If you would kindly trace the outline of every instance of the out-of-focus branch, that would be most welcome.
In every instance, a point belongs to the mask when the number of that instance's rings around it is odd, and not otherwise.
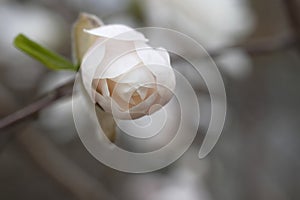
[[[81,200],[89,199],[90,200],[99,200],[97,199],[113,200],[114,198],[105,190],[103,185],[96,179],[88,174],[82,169],[61,153],[56,146],[49,141],[44,135],[40,133],[35,129],[33,125],[28,125],[16,138],[18,142],[22,145],[36,163],[47,173],[62,186],[72,193],[75,197]]]
[[[298,51],[300,51],[300,15],[299,11],[300,7],[300,1],[298,0],[284,0],[282,1],[286,10],[286,15],[290,24],[291,28],[295,35],[297,48],[298,48]]]
[[[36,101],[21,109],[7,116],[0,120],[0,130],[10,126],[18,122],[36,114],[36,113],[45,108],[53,103],[57,100],[64,97],[69,96],[72,94],[74,80],[72,80],[46,94],[40,98]]]
[[[258,39],[249,43],[240,45],[235,45],[231,47],[226,47],[222,49],[220,49],[216,51],[212,51],[208,52],[209,55],[214,58],[227,51],[228,50],[235,48],[239,48],[245,50],[249,55],[254,56],[259,56],[276,52],[285,50],[293,47],[296,46],[297,39],[291,34],[285,34],[283,35],[275,36],[268,38]]]
[[[21,109],[7,116],[0,120],[0,130],[15,124],[31,116],[32,116],[53,103],[57,100],[66,96],[71,96],[72,92],[74,80],[72,80],[48,93],[36,101]],[[229,49],[234,48],[239,48],[243,49],[252,56],[268,54],[273,52],[280,51],[293,47],[297,44],[297,38],[290,36],[285,36],[277,37],[266,39],[256,41],[246,45],[238,45],[221,49],[217,51],[212,52],[208,52],[211,57],[216,57]]]
[[[100,199],[113,200],[115,199],[105,188],[102,183],[92,176],[88,174],[85,170],[81,168],[75,163],[64,155],[45,135],[40,133],[38,129],[32,124],[25,125],[20,128],[15,130],[9,130],[13,133],[18,133],[7,135],[14,137],[9,139],[15,139],[23,146],[25,151],[29,154],[35,163],[45,172],[62,187],[72,194],[75,199],[83,200],[87,199],[96,200]],[[57,98],[48,98],[52,101],[65,95],[68,95],[72,90],[72,82],[69,82],[64,85],[49,93],[55,96]],[[18,104],[11,94],[11,103],[13,107],[17,107]],[[32,103],[34,104],[41,105],[40,103]],[[32,106],[35,108],[39,106]]]

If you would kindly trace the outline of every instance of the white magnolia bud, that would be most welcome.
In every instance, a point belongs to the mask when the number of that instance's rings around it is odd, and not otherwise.
[[[158,104],[162,106],[166,104],[172,97],[175,86],[175,77],[174,72],[170,64],[170,60],[168,52],[164,49],[160,48],[153,48],[146,44],[147,40],[143,34],[129,27],[122,25],[104,25],[97,28],[86,31],[87,33],[98,37],[97,41],[92,45],[84,56],[80,68],[84,87],[89,95],[93,102],[99,104],[104,111],[111,113],[116,117],[122,119],[135,119],[154,112],[153,105]],[[154,106],[157,108],[160,106]]]

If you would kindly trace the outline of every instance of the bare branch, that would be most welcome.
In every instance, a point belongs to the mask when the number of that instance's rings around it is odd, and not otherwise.
[[[7,116],[0,120],[0,130],[10,126],[22,120],[26,119],[31,116],[32,116],[41,110],[45,108],[53,103],[57,100],[64,97],[69,96],[73,93],[72,92],[74,80],[72,80],[57,88],[40,98],[36,101],[21,109]]]
[[[2,148],[6,144],[13,139],[15,139],[22,145],[24,149],[31,157],[36,164],[62,187],[72,194],[74,198],[80,200],[89,199],[93,200],[100,199],[114,200],[115,199],[106,189],[101,181],[92,176],[66,156],[44,134],[40,133],[38,129],[32,124],[22,126],[15,130],[11,131],[9,140],[4,142],[4,145],[0,146]],[[48,103],[53,102],[65,95],[69,95],[72,91],[73,82],[71,81],[49,93],[43,97],[44,101],[41,100],[37,101],[43,103],[38,103],[34,102],[29,108],[33,108],[33,110],[27,109],[28,113],[27,115],[38,108],[40,109]],[[17,101],[13,98],[11,98],[11,102],[12,106],[17,107]],[[15,116],[14,114],[9,116]]]

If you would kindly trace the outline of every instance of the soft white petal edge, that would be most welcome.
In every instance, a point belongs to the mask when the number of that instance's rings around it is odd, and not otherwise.
[[[140,33],[129,27],[124,25],[115,24],[113,25],[106,25],[93,29],[87,30],[85,29],[84,31],[90,34],[101,37],[117,39],[117,40],[136,41],[148,41],[148,39],[146,39],[142,33]]]
[[[162,48],[154,49],[149,46],[146,44],[139,42],[135,42],[136,50],[138,55],[148,69],[153,73],[156,78],[157,84],[161,85],[167,88],[172,91],[174,90],[176,84],[174,71],[171,65],[170,64],[170,60],[168,52],[164,49]],[[158,93],[162,94],[161,92]]]
[[[105,53],[105,47],[103,44],[99,49],[99,45],[97,45],[89,49],[89,50],[83,58],[83,60],[80,68],[82,77],[83,84],[86,90],[90,96],[93,102],[95,102],[94,97],[93,99],[95,91],[94,90],[92,87],[92,82],[94,78],[97,69],[98,68],[94,66],[98,66],[101,62],[104,57]]]
[[[129,71],[139,64],[141,61],[137,55],[135,51],[131,50],[133,51],[131,51],[124,53],[117,58],[115,58],[106,66],[101,66],[101,68],[97,69],[96,74],[94,74],[94,78],[100,78],[98,79],[109,78],[114,78]]]

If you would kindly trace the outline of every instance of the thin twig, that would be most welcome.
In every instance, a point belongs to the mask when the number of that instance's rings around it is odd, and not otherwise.
[[[72,94],[74,79],[55,89],[47,94],[36,101],[21,109],[7,116],[0,120],[0,130],[13,125],[31,116],[32,116],[53,103],[57,100],[64,97],[69,96]],[[230,49],[236,48],[240,48],[245,50],[249,54],[254,56],[266,54],[287,49],[293,47],[296,43],[296,39],[292,36],[284,36],[265,39],[245,45],[238,45],[231,47],[229,47],[212,52],[208,52],[211,57],[216,57]]]
[[[63,97],[69,96],[72,94],[73,88],[74,80],[72,80],[57,88],[40,98],[36,101],[21,109],[7,116],[0,120],[0,130],[13,125],[13,124],[17,123],[22,120],[26,119],[29,117],[34,115],[40,111],[53,103],[57,100]]]
[[[64,155],[55,144],[54,144],[43,134],[32,124],[25,125],[16,130],[10,131],[9,140],[5,140],[4,145],[0,146],[2,148],[12,139],[16,139],[23,147],[25,151],[29,154],[34,162],[55,181],[62,187],[64,188],[73,195],[73,199],[83,200],[87,199],[96,200],[101,199],[114,200],[115,198],[108,192],[103,184],[95,177],[91,175],[73,161]],[[50,92],[49,95],[55,93],[57,98],[69,93],[72,89],[72,82],[70,82],[56,89],[56,92]],[[18,103],[15,98],[11,98],[11,103],[13,107],[17,107]],[[7,94],[12,97],[12,94]],[[1,152],[4,149],[0,149]]]

